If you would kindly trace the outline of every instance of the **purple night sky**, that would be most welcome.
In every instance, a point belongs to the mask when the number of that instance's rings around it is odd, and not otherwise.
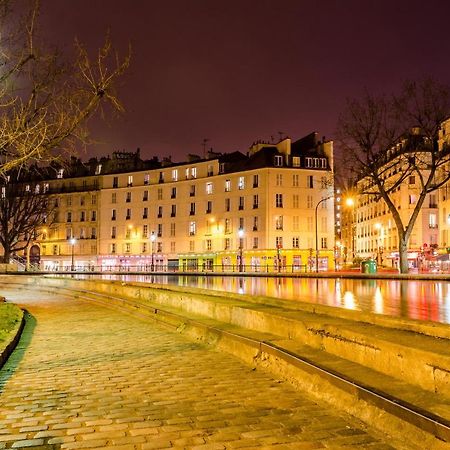
[[[255,139],[267,140],[281,132],[296,139],[314,130],[332,139],[337,117],[347,97],[358,97],[365,88],[371,91],[388,93],[397,90],[403,80],[431,76],[442,82],[450,82],[450,48],[449,29],[450,5],[448,1],[382,0],[377,1],[227,0],[174,0],[170,1],[136,0],[43,0],[42,15],[46,35],[63,49],[67,49],[76,36],[93,50],[101,44],[108,28],[115,46],[125,51],[130,41],[133,50],[132,65],[124,79],[121,97],[128,112],[107,124],[94,122],[92,137],[102,142],[89,148],[86,156],[111,154],[115,150],[133,151],[140,146],[143,158],[171,155],[174,161],[184,161],[187,153],[202,154],[202,140],[209,138],[208,146],[219,152],[245,151]]]

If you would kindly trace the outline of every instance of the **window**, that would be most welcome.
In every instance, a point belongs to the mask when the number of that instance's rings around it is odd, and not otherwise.
[[[292,159],[292,163],[293,167],[300,167],[300,157],[296,156],[295,155]]]
[[[91,200],[91,205],[96,205],[97,201],[96,203],[97,198],[96,195],[92,195]]]
[[[176,205],[174,204],[172,205],[171,206],[171,217],[176,217]]]
[[[311,217],[307,217],[307,231],[311,232],[312,230],[313,232],[313,218]]]
[[[253,188],[255,188],[259,187],[259,175],[257,174],[256,173],[253,177]]]
[[[149,208],[145,207],[143,209],[143,219],[147,219],[148,217],[148,209]]]
[[[258,216],[254,216],[253,219],[253,231],[258,231]]]
[[[208,213],[208,214],[212,212],[212,201],[207,201],[207,204],[206,213]]]
[[[292,247],[298,249],[299,247],[299,237],[293,237],[292,242]]]
[[[410,185],[414,185],[415,183],[415,176],[409,176],[409,183]]]
[[[84,211],[80,211],[80,222],[84,222],[86,218],[86,212]]]
[[[224,241],[224,250],[229,250],[231,246],[231,242],[230,238],[225,238]]]
[[[130,253],[131,251],[131,243],[125,243],[125,253]]]
[[[131,202],[131,192],[127,192],[126,195],[126,202],[129,203]]]
[[[275,155],[274,158],[274,166],[279,167],[281,167],[283,164],[283,159],[281,155]]]
[[[53,255],[57,255],[59,254],[59,250],[58,245],[53,245]]]
[[[254,237],[253,240],[253,248],[256,249],[257,249],[259,245],[258,238],[259,237]]]
[[[194,252],[195,250],[195,241],[191,241],[189,242],[190,252]]]
[[[73,237],[72,228],[68,227],[67,229],[66,227],[66,239],[69,239]]]
[[[110,245],[111,253],[114,254],[116,253],[116,243],[113,243]]]
[[[307,188],[312,188],[310,189],[314,188],[314,177],[312,175],[308,175],[307,178]]]
[[[245,187],[245,177],[241,176],[240,178],[239,176],[238,184],[238,188],[239,190],[243,190]]]
[[[210,183],[206,183],[206,192],[208,195],[213,193],[213,183],[209,182]]]
[[[170,236],[173,237],[175,236],[176,232],[176,225],[175,223],[171,223],[170,226]]]
[[[299,208],[299,196],[298,194],[294,194],[293,197],[293,208]]]
[[[276,199],[275,206],[278,208],[282,208],[283,206],[283,194],[276,194]]]
[[[189,235],[192,236],[196,235],[196,223],[195,221],[191,221],[189,224]]]
[[[143,242],[142,245],[142,253],[146,253],[147,251],[147,242]]]
[[[81,196],[80,199],[80,206],[84,206],[85,204],[85,200],[84,196]]]
[[[112,209],[112,213],[111,220],[115,221],[116,219],[116,210],[114,209]]]
[[[194,203],[190,203],[190,215],[195,215],[196,209],[196,204]]]
[[[96,212],[97,211],[93,210],[91,212],[91,220],[92,222],[96,221]]]
[[[313,197],[312,195],[308,195],[307,198],[307,207],[308,209],[312,209],[313,207]]]
[[[145,174],[144,175],[144,185],[148,185],[150,181],[150,175],[151,174],[147,173]]]
[[[230,233],[231,231],[231,220],[228,218],[225,219],[225,223],[224,232],[226,233]]]
[[[228,212],[231,210],[231,202],[230,198],[226,198],[225,201],[225,211]]]
[[[68,196],[67,199],[67,201],[66,202],[68,207],[71,206],[72,206],[72,196]]]
[[[326,249],[327,247],[327,239],[326,237],[322,237],[321,240],[321,247],[322,249]]]
[[[206,249],[207,251],[211,251],[212,249],[212,241],[211,239],[207,239],[206,242]]]
[[[299,174],[293,174],[293,187],[298,187],[299,185]]]
[[[198,168],[195,167],[191,168],[191,178],[197,178],[197,169]]]
[[[127,208],[126,213],[126,220],[130,220],[131,218],[131,209],[129,208]]]
[[[162,225],[161,223],[157,225],[157,235],[158,237],[162,237],[163,233],[163,223]]]
[[[195,185],[191,185],[190,188],[190,195],[191,197],[195,196],[196,190],[196,189]]]
[[[142,237],[144,238],[148,238],[148,225],[143,225],[143,230]]]
[[[175,241],[171,241],[170,245],[171,253],[175,253],[176,251],[176,243]]]
[[[278,249],[284,248],[283,247],[283,238],[281,236],[277,236],[276,238],[276,242],[275,242],[277,250]]]
[[[66,220],[68,223],[72,222],[72,212],[70,211],[69,210],[66,214]]]
[[[239,205],[238,209],[241,210],[245,209],[244,208],[244,197],[239,197]]]
[[[207,176],[213,176],[214,174],[213,165],[208,165],[207,170]]]
[[[293,231],[299,231],[299,216],[294,216],[292,217],[293,221],[293,226],[292,224]]]
[[[157,198],[158,200],[162,200],[163,196],[163,192],[162,188],[158,188],[157,194]]]
[[[227,179],[229,180],[225,180],[225,192],[230,192],[231,190],[231,180]]]
[[[143,201],[148,201],[149,196],[149,192],[146,190],[144,191],[143,192]]]
[[[437,228],[437,215],[434,213],[430,213],[429,218],[429,227],[432,228]]]
[[[118,176],[114,176],[116,177],[113,177],[113,183],[112,187],[114,188],[118,188]]]
[[[276,216],[275,221],[275,226],[276,230],[283,230],[283,216]]]
[[[65,169],[59,169],[57,172],[57,177],[58,179],[62,179],[63,178],[64,170]]]
[[[253,209],[258,209],[259,205],[259,198],[258,194],[257,194],[253,196]]]
[[[283,176],[282,174],[276,174],[276,186],[282,186]]]
[[[241,230],[245,229],[244,228],[244,219],[245,218],[241,217],[239,219],[239,227],[237,227]]]
[[[171,173],[172,181],[178,181],[178,169],[173,169]]]
[[[163,208],[162,206],[158,206],[158,211],[157,216],[158,218],[162,218],[163,212]]]
[[[131,232],[132,228],[130,227],[126,227],[125,234],[126,239],[130,239],[131,237]]]
[[[429,199],[429,207],[432,208],[437,208],[436,194],[430,194]]]
[[[208,220],[210,219],[206,220],[206,233],[204,234],[208,235],[211,235],[212,225],[210,220]]]
[[[164,172],[159,172],[159,183],[163,183],[164,181]]]
[[[171,190],[171,199],[175,199],[177,194],[177,190],[176,187],[173,187]]]
[[[128,175],[127,187],[131,187],[133,184],[133,175]]]

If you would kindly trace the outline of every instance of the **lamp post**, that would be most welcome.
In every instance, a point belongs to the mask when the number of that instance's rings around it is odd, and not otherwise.
[[[156,236],[153,230],[151,233],[150,239],[151,241],[151,272],[155,271],[154,270],[154,249],[156,237]]]
[[[244,231],[241,227],[238,231],[239,243],[239,272],[243,272],[243,243]]]
[[[71,271],[74,271],[74,247],[76,243],[76,240],[73,236],[70,240],[71,250]]]
[[[323,198],[316,204],[315,211],[315,249],[316,253],[315,258],[315,272],[318,272],[319,249],[318,246],[318,208],[320,204],[334,197],[334,195],[330,195],[330,196]]]
[[[350,233],[351,244],[352,254],[352,262],[355,256],[355,238],[354,209],[355,202],[353,198],[349,197],[348,197],[345,202],[348,207],[352,208],[351,214]]]

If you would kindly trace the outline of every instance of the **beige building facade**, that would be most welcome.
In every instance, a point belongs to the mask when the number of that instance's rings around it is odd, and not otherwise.
[[[42,230],[36,243],[41,247],[41,267],[46,270],[68,270],[73,264],[78,270],[175,271],[301,271],[328,270],[334,268],[334,237],[335,229],[332,164],[333,154],[332,141],[318,141],[316,133],[294,142],[287,138],[277,143],[255,143],[246,156],[238,152],[221,155],[211,154],[208,159],[193,158],[188,162],[176,164],[167,161],[163,163],[116,164],[106,161],[91,164],[89,175],[79,176],[61,173],[59,178],[49,180],[51,201],[53,205],[53,220]],[[121,159],[135,160],[139,159],[133,154],[120,154]]]

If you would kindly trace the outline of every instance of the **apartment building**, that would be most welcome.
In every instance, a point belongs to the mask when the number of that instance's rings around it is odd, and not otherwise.
[[[332,142],[319,140],[315,132],[295,142],[287,138],[277,143],[256,142],[246,155],[239,152],[224,154],[209,153],[205,159],[191,155],[187,162],[179,163],[163,160],[141,161],[139,153],[116,152],[111,159],[92,160],[87,164],[75,164],[73,169],[61,170],[54,179],[48,181],[54,209],[54,218],[51,224],[43,229],[35,243],[41,248],[41,267],[50,270],[66,270],[73,265],[81,271],[99,267],[103,270],[142,270],[297,271],[334,268],[334,246],[333,149]]]
[[[350,225],[355,234],[354,238],[355,254],[361,257],[377,259],[378,263],[394,267],[398,267],[398,237],[397,228],[388,207],[383,199],[378,199],[375,195],[366,193],[358,196],[353,219],[356,223]],[[409,242],[408,255],[408,263],[411,268],[418,268],[431,250],[438,247],[438,192],[428,194],[416,220]],[[403,224],[407,224],[416,205],[418,197],[422,189],[417,174],[410,174],[396,189],[390,196],[402,219]],[[409,135],[405,135],[389,153],[389,157],[383,177],[384,183],[393,185],[403,172],[402,159],[398,155],[404,155],[405,148],[411,145],[420,130],[414,128]],[[362,192],[367,192],[371,190],[366,178],[357,182],[357,191]]]

